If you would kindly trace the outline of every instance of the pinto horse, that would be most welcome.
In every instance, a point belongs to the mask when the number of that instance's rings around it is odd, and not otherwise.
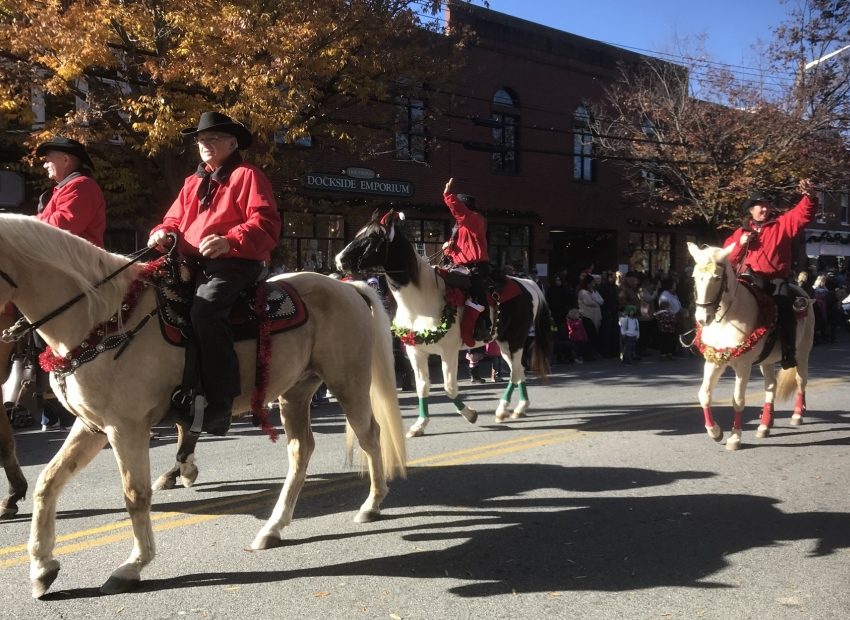
[[[135,540],[129,556],[100,588],[103,593],[125,592],[141,580],[141,570],[154,559],[155,551],[150,511],[152,497],[149,452],[149,430],[169,412],[172,389],[184,370],[184,350],[167,343],[151,321],[143,328],[145,316],[156,313],[157,300],[152,286],[139,287],[143,266],[137,263],[107,281],[103,280],[131,262],[126,257],[110,254],[73,235],[25,216],[0,215],[0,305],[12,300],[28,321],[37,321],[82,293],[84,302],[74,304],[39,327],[39,333],[58,356],[67,356],[100,330],[116,336],[135,334],[119,355],[109,348],[62,376],[51,373],[53,392],[77,418],[61,449],[40,474],[35,491],[29,550],[33,597],[43,596],[59,574],[59,563],[54,556],[57,496],[68,481],[110,443],[119,467]],[[310,397],[323,380],[334,392],[347,418],[349,457],[353,448],[352,432],[364,452],[371,482],[369,496],[354,519],[362,522],[378,518],[388,479],[405,474],[405,446],[395,384],[389,319],[378,296],[365,285],[353,286],[318,274],[304,273],[285,278],[304,303],[309,319],[299,327],[273,335],[268,367],[268,394],[278,396],[288,447],[289,468],[277,504],[251,545],[255,550],[279,545],[282,528],[290,522],[315,443],[310,426]],[[242,374],[242,394],[234,404],[234,411],[248,411],[257,362],[255,342],[247,341],[236,343]],[[129,310],[128,291],[136,291],[136,309]]]
[[[458,394],[457,371],[459,351],[465,347],[461,339],[460,326],[463,310],[462,301],[447,299],[447,283],[428,262],[417,254],[399,222],[404,215],[393,211],[382,214],[376,211],[368,225],[364,227],[336,258],[338,267],[344,271],[384,272],[398,306],[393,329],[404,344],[414,370],[420,415],[407,434],[409,438],[423,435],[429,419],[427,399],[430,387],[428,360],[430,354],[440,355],[445,390],[459,414],[472,424],[477,420],[477,411],[465,404]],[[495,338],[510,369],[510,379],[495,412],[495,420],[499,424],[509,418],[525,417],[529,404],[522,359],[524,346],[531,327],[535,329],[531,361],[532,370],[544,381],[549,371],[548,351],[551,341],[551,317],[542,292],[532,280],[510,277],[506,281],[516,285],[517,296],[498,304],[498,310],[491,310],[496,330]],[[513,391],[519,389],[519,403],[512,411],[508,411]]]
[[[712,416],[711,405],[713,390],[726,367],[731,367],[736,375],[733,397],[734,422],[725,446],[729,450],[737,450],[741,444],[742,416],[745,405],[746,388],[753,366],[758,364],[764,377],[765,400],[756,436],[760,438],[769,436],[774,420],[774,403],[786,401],[796,389],[796,401],[790,424],[800,426],[805,409],[805,393],[808,377],[809,355],[813,345],[814,317],[810,299],[805,311],[799,311],[796,334],[797,366],[776,374],[775,365],[781,358],[781,349],[775,325],[776,310],[774,302],[770,296],[738,277],[728,260],[734,245],[724,249],[716,247],[700,247],[688,242],[688,249],[695,262],[694,275],[697,330],[695,344],[705,358],[703,381],[699,391],[699,402],[703,409],[706,430],[711,439],[718,442],[722,440],[723,432]],[[794,288],[800,297],[807,298],[804,291]]]
[[[28,485],[17,459],[14,432],[9,419],[5,412],[0,412],[0,463],[2,463],[9,486],[8,494],[0,502],[0,519],[15,516],[18,511],[17,503],[26,496]],[[8,363],[15,343],[7,343],[0,341],[0,380],[0,385],[5,380],[8,369]],[[9,327],[14,323],[14,316],[0,312],[0,331]]]

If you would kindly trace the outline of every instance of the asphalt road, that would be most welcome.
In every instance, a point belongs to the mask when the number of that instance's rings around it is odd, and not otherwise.
[[[57,556],[63,567],[49,594],[39,602],[30,598],[26,549],[32,503],[27,497],[17,517],[0,523],[0,618],[546,618],[845,618],[850,612],[850,496],[849,336],[838,343],[815,348],[805,426],[789,428],[790,404],[779,407],[773,436],[759,441],[753,436],[761,401],[757,372],[751,384],[743,450],[732,454],[706,437],[696,396],[702,364],[697,359],[647,360],[630,367],[607,359],[582,366],[557,366],[550,385],[530,384],[531,410],[528,419],[496,426],[491,416],[501,388],[492,384],[463,387],[463,394],[482,414],[474,427],[459,417],[437,387],[427,436],[408,441],[409,479],[392,482],[382,521],[362,526],[351,521],[367,493],[367,482],[345,463],[342,415],[334,402],[313,410],[317,446],[306,487],[282,547],[258,553],[246,550],[274,504],[287,468],[284,441],[273,444],[249,424],[237,423],[228,438],[203,440],[199,448],[200,477],[196,486],[156,493],[153,514],[158,554],[136,592],[102,597],[97,589],[130,551],[131,539],[114,458],[108,448],[68,486],[59,503]],[[18,433],[20,455],[30,484],[64,438],[60,431]],[[155,475],[173,462],[174,439],[166,427],[150,446]],[[727,431],[730,421],[731,376],[722,378],[714,414]],[[406,426],[416,417],[415,397],[400,393]]]

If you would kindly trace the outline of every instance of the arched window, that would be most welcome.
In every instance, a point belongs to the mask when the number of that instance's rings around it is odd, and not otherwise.
[[[500,89],[493,95],[491,118],[494,122],[492,132],[495,149],[492,155],[494,171],[506,173],[518,173],[518,142],[519,116],[518,112],[519,104],[516,96],[506,89]]]
[[[573,133],[573,176],[575,180],[586,181],[592,181],[592,136],[590,130],[590,116],[587,110],[584,106],[578,106],[575,110],[574,114]]]

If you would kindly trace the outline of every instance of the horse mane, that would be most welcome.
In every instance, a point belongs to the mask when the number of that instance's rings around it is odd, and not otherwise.
[[[131,269],[97,288],[93,286],[104,277],[127,263],[126,257],[110,253],[75,235],[40,221],[30,216],[14,214],[0,214],[0,251],[30,264],[57,271],[70,280],[85,294],[88,305],[89,317],[92,323],[102,322],[114,313],[136,271]]]
[[[415,250],[412,243],[407,237],[398,221],[393,224],[394,236],[391,242],[387,238],[387,242],[393,247],[399,248],[400,256],[402,262],[401,269],[407,275],[414,286],[418,286],[420,273],[419,263],[421,259]],[[386,228],[380,222],[382,215],[376,212],[364,231],[363,232],[368,235],[375,233],[385,234]]]

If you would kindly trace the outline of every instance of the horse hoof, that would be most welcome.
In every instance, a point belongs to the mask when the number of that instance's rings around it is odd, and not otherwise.
[[[513,412],[510,416],[511,419],[519,419],[527,417],[526,412],[522,410],[518,410]]]
[[[101,586],[100,591],[102,594],[109,595],[126,593],[137,587],[140,582],[140,578],[134,578],[118,577],[113,575]]]
[[[424,431],[429,422],[430,418],[418,418],[417,420],[411,427],[406,434],[406,437],[409,438],[419,437],[424,435]]]
[[[764,425],[760,425],[756,432],[756,438],[764,438],[769,437],[770,433],[770,428]]]
[[[706,427],[706,431],[709,436],[712,440],[716,442],[720,442],[723,437],[723,433],[718,424],[714,424],[714,426],[710,427]]]
[[[282,546],[283,542],[279,536],[272,534],[265,534],[255,539],[251,546],[251,550],[267,550],[276,548]]]
[[[175,488],[176,484],[176,478],[165,475],[161,475],[155,482],[152,486],[152,491],[169,490]]]
[[[732,432],[727,441],[725,446],[727,451],[736,451],[740,449],[741,445],[741,441],[740,434]]]
[[[471,424],[475,424],[477,420],[478,416],[477,411],[465,405],[463,409],[459,413]]]
[[[2,511],[0,511],[0,520],[13,517],[17,514],[19,509],[17,505],[2,505]]]
[[[380,512],[375,510],[365,510],[357,513],[354,519],[354,523],[370,523],[376,521],[380,519]]]
[[[59,567],[57,562],[57,566],[47,572],[39,578],[32,580],[32,594],[33,598],[38,599],[42,598],[46,593],[57,577],[59,572]]]
[[[790,423],[791,426],[801,426],[802,424],[802,414],[794,413],[791,418]]]

